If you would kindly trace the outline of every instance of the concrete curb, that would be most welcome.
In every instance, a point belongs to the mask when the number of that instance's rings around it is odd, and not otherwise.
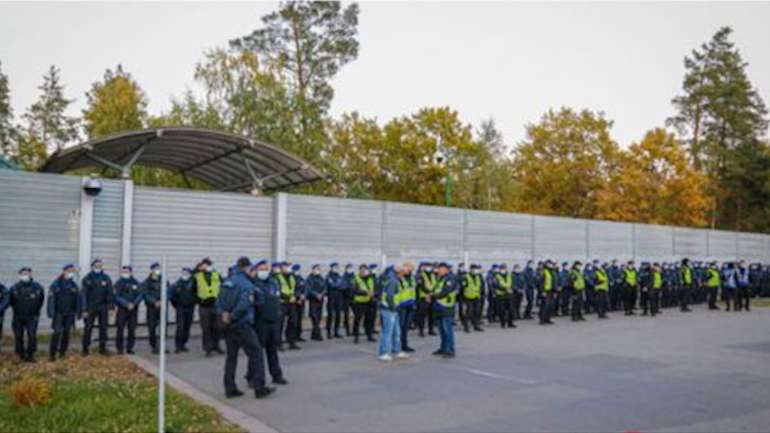
[[[166,371],[166,383],[178,391],[186,395],[201,404],[212,407],[216,410],[228,421],[251,433],[277,433],[279,432],[261,421],[234,408],[225,404],[214,398],[198,390],[186,382],[171,374]],[[156,377],[158,376],[158,369],[155,364],[143,358],[133,355],[128,355],[127,358],[139,367]]]

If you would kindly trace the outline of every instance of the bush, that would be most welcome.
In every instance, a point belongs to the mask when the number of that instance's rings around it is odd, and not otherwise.
[[[46,381],[32,377],[25,377],[12,384],[9,389],[11,399],[16,407],[22,407],[43,406],[49,403],[51,399],[51,387]]]

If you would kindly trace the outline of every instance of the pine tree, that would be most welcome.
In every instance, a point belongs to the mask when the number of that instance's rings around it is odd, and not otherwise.
[[[60,82],[60,72],[58,68],[52,65],[47,73],[43,78],[43,84],[37,88],[42,91],[36,103],[30,106],[23,117],[28,123],[28,132],[41,142],[45,144],[48,151],[59,151],[67,145],[78,138],[78,119],[66,115],[66,111],[73,101],[64,97],[64,86]]]
[[[12,157],[14,154],[15,144],[18,137],[18,133],[17,129],[13,124],[13,111],[10,102],[10,92],[8,78],[2,71],[2,62],[0,62],[0,155]]]

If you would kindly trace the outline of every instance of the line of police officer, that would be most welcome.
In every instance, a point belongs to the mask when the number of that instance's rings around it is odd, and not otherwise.
[[[638,269],[632,261],[620,265],[615,259],[610,263],[562,263],[560,270],[551,259],[534,265],[530,260],[523,269],[516,264],[510,272],[506,264],[493,265],[484,276],[480,265],[472,264],[467,271],[461,263],[455,273],[460,285],[456,299],[460,321],[465,331],[481,331],[482,312],[486,310],[486,321],[514,329],[516,319],[531,319],[536,304],[541,325],[551,324],[551,316],[569,316],[576,321],[584,320],[583,313],[596,312],[600,318],[622,307],[626,315],[634,315],[638,305],[644,315],[657,315],[662,307],[679,306],[682,311],[689,311],[688,304],[708,301],[713,310],[720,294],[728,309],[749,309],[751,297],[770,287],[770,270],[756,264],[748,266],[743,262],[718,264],[692,263],[686,259],[678,263],[643,263]],[[361,264],[357,270],[349,263],[342,272],[338,263],[332,263],[327,274],[322,274],[320,265],[313,265],[307,278],[303,278],[300,267],[286,262],[276,262],[267,266],[271,284],[277,287],[279,309],[276,319],[275,347],[282,351],[284,340],[290,349],[297,350],[303,340],[302,320],[307,309],[311,320],[311,340],[322,340],[322,310],[326,307],[326,338],[343,338],[342,331],[358,344],[362,329],[368,341],[375,341],[379,293],[382,285],[375,264]],[[71,331],[76,320],[83,319],[82,352],[89,353],[94,327],[98,326],[99,351],[106,354],[108,311],[117,307],[115,344],[119,353],[134,353],[138,306],[145,302],[150,345],[157,354],[161,279],[159,264],[151,265],[149,274],[141,283],[134,277],[130,266],[122,267],[120,277],[114,284],[104,271],[102,260],[96,259],[78,288],[75,266],[68,264],[50,286],[47,307],[53,330],[49,352],[50,359],[66,355]],[[193,268],[183,268],[180,278],[170,287],[169,298],[176,311],[175,352],[185,352],[196,305],[200,316],[203,349],[207,356],[223,352],[220,346],[222,329],[216,304],[224,278],[213,268],[211,260],[205,259]],[[420,336],[435,335],[436,320],[435,301],[429,297],[436,292],[439,264],[425,262],[403,278],[404,294],[399,295],[398,310],[403,351],[410,352],[408,331],[415,328]],[[9,291],[0,286],[0,333],[4,309],[10,305],[14,310],[13,326],[17,353],[22,360],[34,361],[38,318],[44,304],[44,290],[32,277],[32,270],[26,267],[19,270],[19,280]]]

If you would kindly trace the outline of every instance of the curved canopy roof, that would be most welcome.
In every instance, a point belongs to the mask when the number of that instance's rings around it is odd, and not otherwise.
[[[165,127],[123,132],[98,138],[54,153],[39,171],[61,173],[73,170],[93,167],[104,168],[110,167],[121,171],[125,177],[130,177],[130,168],[134,165],[162,168],[180,174],[186,178],[194,178],[204,182],[219,190],[273,190],[323,179],[323,175],[315,168],[301,159],[270,144],[225,132],[190,127]]]

